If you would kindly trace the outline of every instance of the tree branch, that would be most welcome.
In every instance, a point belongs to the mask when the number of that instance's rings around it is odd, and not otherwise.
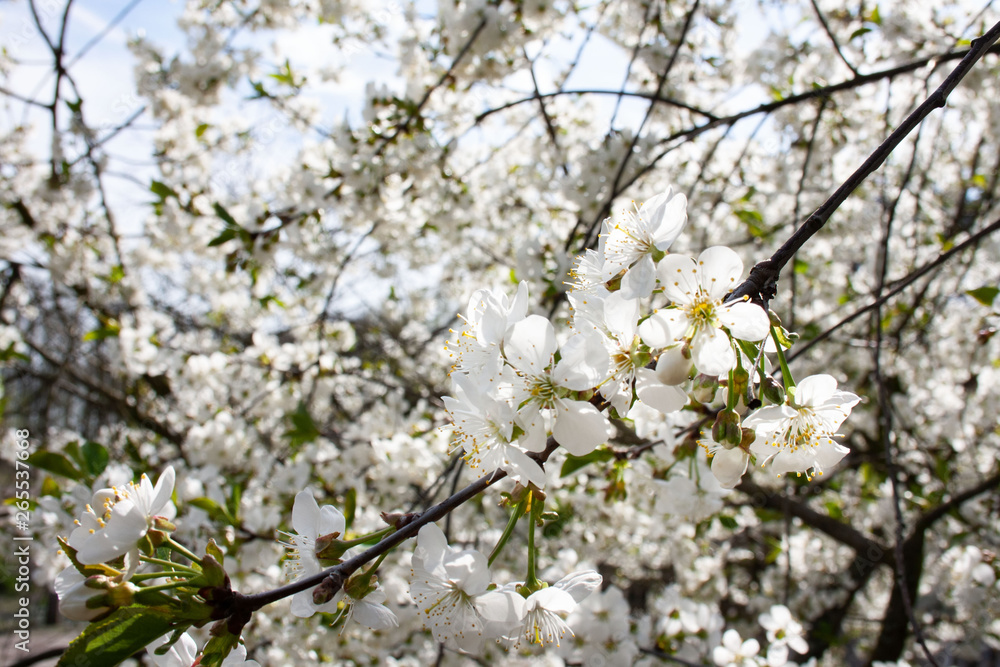
[[[1000,23],[996,23],[984,36],[973,41],[972,46],[958,65],[937,89],[915,110],[904,121],[834,193],[805,222],[770,258],[754,266],[748,278],[729,296],[729,301],[735,301],[746,297],[767,302],[776,294],[776,286],[780,272],[802,246],[823,227],[832,214],[867,177],[881,166],[891,153],[915,127],[935,109],[944,106],[950,93],[1000,37]]]

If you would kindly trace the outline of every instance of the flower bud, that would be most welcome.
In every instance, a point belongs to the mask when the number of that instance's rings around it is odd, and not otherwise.
[[[761,392],[766,399],[773,404],[780,405],[784,404],[785,400],[785,392],[782,385],[772,377],[768,376],[762,383],[761,388]]]
[[[660,381],[665,385],[676,386],[681,384],[687,380],[690,374],[692,367],[689,349],[684,345],[674,345],[662,351],[657,362],[655,370]]]
[[[718,377],[704,374],[699,374],[695,379],[693,388],[691,393],[695,400],[702,403],[711,403],[714,399],[715,395],[719,387]]]
[[[712,436],[713,440],[729,449],[737,446],[741,443],[742,437],[742,433],[740,425],[740,417],[735,411],[729,410],[724,410],[719,412],[712,428]]]
[[[348,596],[356,600],[361,600],[376,589],[378,586],[376,575],[370,575],[362,573],[351,577],[343,587]]]
[[[343,555],[351,547],[339,538],[340,532],[334,532],[326,535],[318,536],[315,541],[315,554],[321,563],[333,565],[339,563]]]
[[[333,577],[327,576],[313,591],[312,596],[314,604],[318,606],[325,604],[331,600],[341,588],[340,580]]]

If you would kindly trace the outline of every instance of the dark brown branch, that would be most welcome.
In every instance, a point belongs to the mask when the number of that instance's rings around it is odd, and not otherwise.
[[[236,594],[229,614],[239,617],[246,612],[252,613],[273,602],[317,586],[329,577],[341,585],[364,564],[377,558],[418,533],[420,528],[445,516],[455,509],[507,476],[506,472],[498,470],[477,480],[438,504],[426,510],[404,526],[365,551],[345,561],[322,572],[270,591],[252,595]],[[538,454],[528,454],[543,464],[559,445],[550,437],[544,451]]]
[[[842,319],[824,331],[814,338],[800,344],[796,350],[788,355],[789,362],[801,355],[816,344],[826,339],[836,331],[898,294],[922,277],[940,266],[957,254],[972,246],[976,245],[984,238],[1000,229],[1000,218],[964,241],[945,252],[941,253],[938,257],[912,272],[905,277],[894,283],[892,289],[874,301]]]
[[[820,22],[823,29],[830,40],[836,52],[844,64],[857,76],[859,72],[857,68],[849,62],[843,53],[838,40],[833,33],[816,1],[817,0],[810,0],[813,8]]]
[[[869,661],[894,661],[899,659],[905,644],[908,618],[904,608],[907,594],[913,600],[916,596],[923,567],[923,560],[926,531],[938,520],[957,507],[983,493],[1000,488],[1000,472],[925,513],[918,518],[910,535],[901,546],[905,557],[901,565],[904,570],[906,589],[900,585],[903,581],[898,574],[894,579],[893,593],[886,608],[879,637]]]
[[[852,526],[820,513],[802,503],[797,502],[780,492],[773,492],[762,489],[746,475],[736,488],[748,496],[753,507],[764,507],[788,513],[799,518],[806,524],[826,534],[840,543],[850,547],[858,554],[873,564],[893,565],[895,560],[890,549],[859,532]]]
[[[957,66],[938,88],[916,109],[903,122],[835,192],[805,222],[770,258],[754,266],[748,278],[730,295],[730,301],[747,297],[768,301],[776,294],[777,281],[781,271],[799,249],[822,228],[833,213],[862,182],[881,165],[910,132],[935,109],[944,106],[950,93],[1000,37],[1000,23],[996,23],[983,37],[973,41],[972,46]]]
[[[655,93],[622,91],[599,89],[574,89],[544,93],[520,99],[503,104],[483,112],[476,117],[475,122],[479,123],[489,116],[507,109],[539,99],[568,95],[609,95],[639,98],[649,100],[655,103],[662,103],[689,111],[714,121],[720,119],[709,112],[676,99],[659,95]]]

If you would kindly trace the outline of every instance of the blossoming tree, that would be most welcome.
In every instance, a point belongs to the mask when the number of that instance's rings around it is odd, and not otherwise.
[[[0,356],[13,523],[2,530],[33,534],[31,591],[51,589],[79,637],[60,651],[60,664],[253,665],[376,664],[728,665],[970,663],[1000,654],[998,346],[1000,139],[1000,26],[991,3],[842,5],[825,0],[751,7],[722,2],[608,2],[270,3],[189,1],[176,22],[187,46],[167,48],[153,23],[128,42],[137,88],[121,108],[93,110],[83,68],[136,8],[132,2],[88,40],[74,30],[83,7],[28,1],[0,61],[5,120],[0,141]],[[330,104],[372,69],[354,108],[332,114]],[[621,60],[614,86],[593,85]],[[377,74],[379,58],[393,62],[392,75]],[[25,73],[46,61],[45,77]]]

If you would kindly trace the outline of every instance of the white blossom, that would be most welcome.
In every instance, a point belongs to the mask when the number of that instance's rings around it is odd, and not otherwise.
[[[622,295],[626,298],[644,298],[650,295],[655,285],[656,277],[654,255],[662,256],[680,233],[686,221],[686,196],[668,187],[666,191],[637,206],[633,201],[632,208],[618,211],[605,242],[605,260],[602,277],[606,282],[627,268],[621,283]]]
[[[767,314],[757,305],[741,301],[725,305],[724,298],[735,287],[743,271],[742,259],[729,248],[718,246],[704,250],[697,259],[681,255],[669,255],[660,262],[657,272],[664,291],[672,306],[657,311],[639,327],[639,333],[645,343],[654,349],[668,348],[679,342],[689,345],[694,366],[701,372],[710,375],[723,375],[737,366],[737,353],[731,338],[748,341],[761,341],[768,335],[770,325]]]
[[[292,525],[295,533],[281,533],[286,541],[281,543],[287,547],[285,566],[287,575],[295,580],[319,574],[324,568],[316,555],[316,541],[318,537],[335,534],[342,540],[346,529],[346,521],[339,509],[329,505],[320,508],[310,489],[304,489],[295,496],[292,513]],[[298,617],[307,618],[318,612],[336,612],[341,593],[323,604],[317,605],[313,599],[313,588],[296,593],[292,598],[291,607],[292,614]]]
[[[81,563],[90,564],[103,563],[128,553],[134,568],[138,563],[138,544],[152,527],[157,516],[169,519],[175,517],[176,509],[171,500],[176,472],[169,465],[159,477],[154,488],[147,475],[143,474],[138,484],[131,482],[122,487],[103,489],[94,494],[93,502],[81,520],[82,526],[89,535],[81,533],[71,543],[77,550],[77,556]],[[98,507],[99,515],[92,507]],[[90,527],[96,524],[98,528]]]
[[[434,523],[421,527],[413,556],[410,593],[420,612],[425,626],[431,630],[437,642],[453,642],[461,649],[472,652],[478,651],[485,639],[497,637],[517,624],[524,617],[525,599],[513,591],[490,590],[490,574],[486,557],[474,550],[461,550],[449,546],[443,533]]]
[[[761,408],[744,420],[743,425],[756,431],[757,436],[750,449],[762,466],[768,463],[775,474],[783,475],[789,472],[806,473],[810,478],[837,464],[850,450],[834,441],[835,433],[850,414],[852,407],[860,401],[859,397],[851,393],[837,390],[837,382],[832,376],[821,374],[804,378],[786,394],[786,404]]]

